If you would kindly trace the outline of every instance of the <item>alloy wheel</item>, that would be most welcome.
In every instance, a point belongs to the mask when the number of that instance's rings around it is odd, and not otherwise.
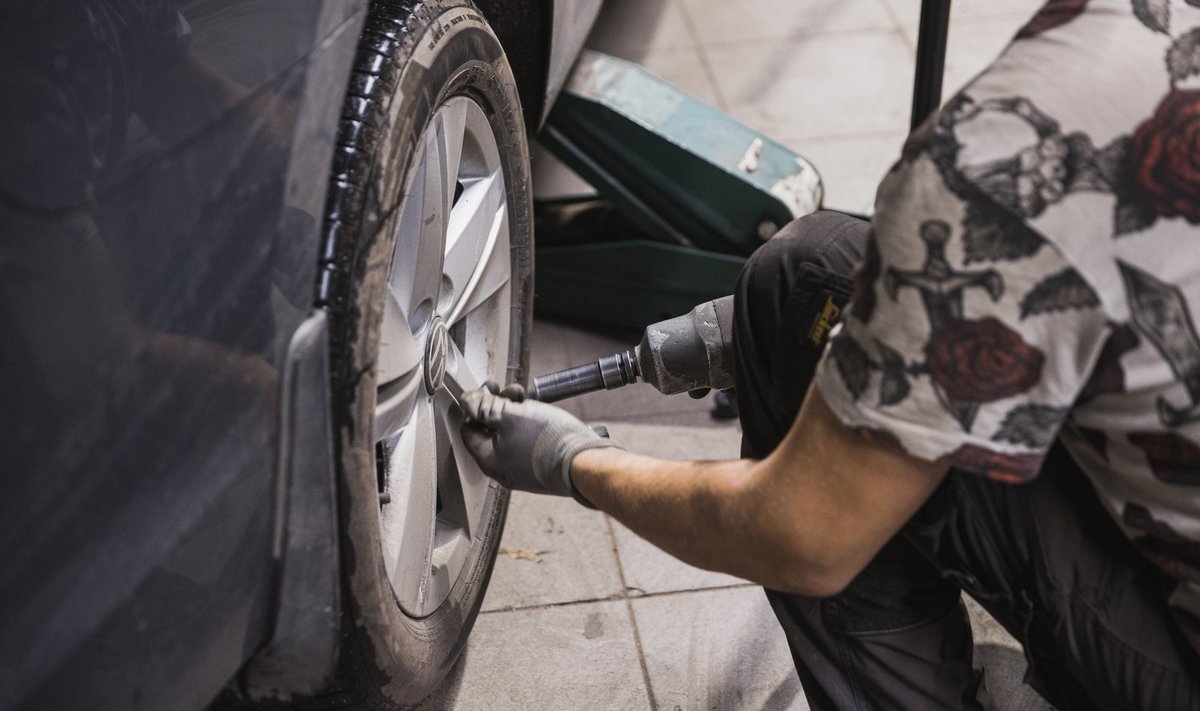
[[[505,180],[496,139],[484,111],[471,98],[459,96],[449,99],[433,116],[418,145],[398,221],[396,246],[389,272],[376,368],[377,398],[374,421],[384,564],[397,601],[407,615],[419,618],[433,613],[448,596],[484,523],[489,482],[465,449],[459,433],[462,418],[443,384],[447,379],[467,391],[489,380],[505,381],[512,321],[510,235]]]

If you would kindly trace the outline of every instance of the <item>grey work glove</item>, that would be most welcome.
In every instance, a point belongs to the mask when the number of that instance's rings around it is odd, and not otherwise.
[[[545,403],[524,400],[524,390],[518,385],[510,385],[498,394],[486,386],[463,394],[462,403],[466,418],[462,427],[463,442],[486,474],[509,488],[537,493],[572,497],[586,506],[593,507],[574,487],[570,478],[570,465],[576,454],[587,449],[619,446],[561,408]]]

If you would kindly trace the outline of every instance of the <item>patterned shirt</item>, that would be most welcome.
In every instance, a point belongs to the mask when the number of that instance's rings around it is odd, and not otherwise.
[[[1091,480],[1112,516],[1145,555],[1178,583],[1167,600],[1188,640],[1200,651],[1200,291],[1200,0],[1051,0],[1018,34],[1002,56],[911,137],[878,191],[872,237],[856,276],[855,296],[816,373],[821,394],[844,423],[874,439],[895,443],[914,456],[1013,484],[1035,478],[1048,449],[1057,436]]]

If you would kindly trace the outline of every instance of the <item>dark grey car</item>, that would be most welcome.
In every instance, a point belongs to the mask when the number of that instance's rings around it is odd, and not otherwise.
[[[227,687],[221,705],[239,705],[245,695],[312,694],[312,707],[387,707],[419,700],[443,677],[463,646],[490,575],[508,494],[482,476],[462,450],[450,392],[490,379],[524,379],[532,292],[532,240],[527,135],[538,126],[597,12],[599,0],[192,0],[3,0],[0,4],[0,467],[0,709],[198,709]]]

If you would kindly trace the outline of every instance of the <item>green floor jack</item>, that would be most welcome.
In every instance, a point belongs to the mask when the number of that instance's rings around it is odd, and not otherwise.
[[[649,323],[691,310],[696,305],[731,293],[745,259],[784,224],[821,208],[824,190],[817,169],[802,156],[632,63],[588,50],[581,57],[538,138],[546,148],[593,187],[623,218],[619,229],[594,230],[582,240],[564,240],[552,230],[540,230],[536,254],[538,313],[639,330]],[[939,105],[950,5],[949,0],[923,0],[921,11],[911,122],[914,128]]]

